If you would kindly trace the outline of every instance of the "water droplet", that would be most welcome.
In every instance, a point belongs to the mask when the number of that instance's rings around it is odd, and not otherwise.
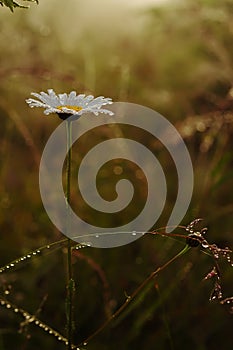
[[[132,235],[135,236],[137,235],[137,232],[136,231],[132,231]]]
[[[88,343],[87,342],[83,342],[83,346],[87,346]]]
[[[201,244],[203,248],[208,248],[209,247],[208,243],[203,243]]]
[[[4,293],[4,294],[9,295],[10,293],[10,291],[9,290],[5,290]]]
[[[6,304],[6,308],[10,309],[11,308],[11,304],[7,303],[9,304]]]
[[[50,245],[47,245],[47,249],[50,249]]]
[[[14,310],[15,313],[18,313],[19,311],[18,307],[17,309],[16,307]]]
[[[94,236],[97,238],[99,238],[99,235],[97,234]]]

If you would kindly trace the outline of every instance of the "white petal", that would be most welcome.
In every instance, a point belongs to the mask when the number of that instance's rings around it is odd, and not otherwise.
[[[48,107],[44,112],[44,114],[49,115],[47,114],[53,113],[57,113],[61,111],[57,109],[52,107]]]
[[[37,100],[33,99],[29,98],[31,99],[27,99],[26,101],[29,105],[31,107],[47,107],[47,104],[45,104]]]
[[[68,98],[66,93],[61,94],[57,95],[59,96],[59,101],[61,105],[63,105],[67,104],[67,100]]]
[[[90,101],[94,99],[94,96],[90,95],[86,96],[84,95],[82,99],[81,98],[79,102],[78,100],[78,104],[83,107],[88,106],[88,105],[90,102]]]
[[[75,91],[71,91],[68,96],[68,104],[71,104],[74,100],[75,102],[76,92]]]
[[[39,93],[41,94],[35,93],[31,93],[32,95],[36,97],[43,102],[48,105],[54,106],[55,104],[56,106],[56,96],[54,97],[50,96],[44,92]]]

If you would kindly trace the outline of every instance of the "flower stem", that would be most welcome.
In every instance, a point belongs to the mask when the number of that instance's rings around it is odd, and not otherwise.
[[[70,350],[72,349],[73,323],[73,299],[75,288],[75,283],[73,278],[72,259],[72,239],[68,238],[67,251],[67,301],[66,299],[67,306],[67,338],[68,340],[67,349]],[[71,121],[67,120],[66,122],[67,138],[67,152],[66,175],[66,195],[67,213],[66,234],[69,238],[70,225],[70,200],[71,172],[71,168],[72,152],[71,148],[72,144],[72,126]]]

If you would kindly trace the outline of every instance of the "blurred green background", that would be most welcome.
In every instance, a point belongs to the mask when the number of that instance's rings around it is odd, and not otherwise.
[[[207,240],[223,247],[232,247],[233,179],[232,127],[233,117],[233,42],[233,0],[195,0],[152,2],[142,4],[112,0],[41,0],[39,6],[32,4],[29,10],[18,9],[12,14],[9,9],[0,7],[0,163],[0,228],[1,232],[0,267],[33,249],[62,238],[61,234],[50,221],[43,207],[39,192],[38,173],[41,154],[50,135],[61,122],[56,116],[44,116],[41,109],[30,110],[24,101],[32,91],[39,92],[52,88],[58,93],[72,91],[110,97],[115,101],[126,101],[144,105],[161,113],[179,130],[189,149],[194,168],[195,184],[192,201],[189,209],[181,224],[185,225],[197,217],[204,218],[203,224],[208,227]],[[232,317],[223,306],[208,301],[212,286],[211,281],[201,281],[213,266],[211,258],[196,248],[175,262],[159,275],[155,282],[133,305],[131,312],[123,313],[120,318],[87,345],[88,350],[171,349],[210,350],[232,348]],[[130,245],[109,249],[86,248],[76,253],[73,260],[77,285],[75,312],[76,324],[75,343],[79,343],[99,326],[151,272],[171,258],[184,244],[183,240],[147,235]],[[8,273],[1,274],[1,293],[18,306],[35,315],[41,306],[38,317],[65,335],[66,264],[64,250],[51,250],[39,257],[32,259]],[[50,349],[63,350],[65,346],[35,326],[23,324],[20,316],[1,307],[0,312],[0,350]],[[177,191],[177,177],[173,162],[157,143],[138,132],[135,137],[155,152],[166,173],[168,192],[166,207],[155,227],[165,226],[174,205]],[[221,259],[220,264],[223,274],[223,297],[232,296],[232,268]],[[131,210],[135,212],[145,195],[144,182],[135,186],[141,190]],[[102,174],[104,183],[109,180],[109,192],[114,188],[107,171]],[[133,164],[126,168],[126,175],[134,175]],[[88,211],[83,214],[93,219]],[[106,129],[100,139],[108,134]],[[177,228],[176,233],[185,233]]]

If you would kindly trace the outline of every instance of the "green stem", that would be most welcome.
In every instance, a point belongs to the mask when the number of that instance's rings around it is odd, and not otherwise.
[[[75,285],[73,277],[72,260],[72,240],[68,238],[67,251],[67,280],[68,278],[67,287],[67,338],[68,340],[67,349],[70,350],[72,349],[73,323],[73,300]],[[71,121],[67,120],[66,122],[67,136],[67,154],[66,177],[66,193],[67,215],[67,225],[66,230],[67,236],[69,236],[70,222],[70,199],[71,175],[72,145],[72,126]]]

